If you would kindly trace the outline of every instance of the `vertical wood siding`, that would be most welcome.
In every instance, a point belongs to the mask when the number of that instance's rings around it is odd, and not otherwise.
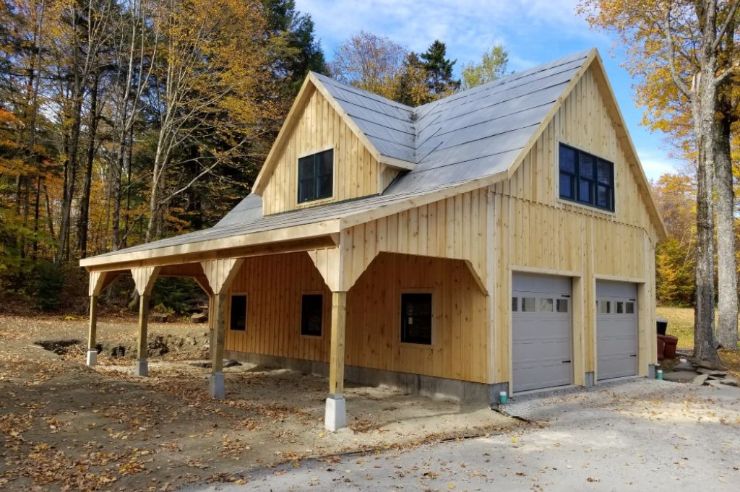
[[[389,178],[380,179],[380,171],[378,163],[320,93],[313,90],[288,141],[284,144],[278,155],[278,162],[263,192],[263,210],[265,215],[301,208],[375,194],[379,193],[379,186]],[[326,150],[332,148],[334,152],[334,190],[332,198],[301,204],[297,204],[298,158],[309,154]]]
[[[486,297],[480,290],[464,262],[404,255],[382,254],[373,261],[347,295],[346,364],[396,371],[482,382],[486,380]],[[320,361],[328,361],[330,310],[331,294],[306,253],[293,253],[281,255],[247,258],[233,282],[231,292],[247,294],[247,330],[243,332],[227,330],[226,350]],[[400,343],[400,295],[406,291],[428,291],[433,293],[433,346],[426,346]],[[324,325],[321,338],[300,336],[300,302],[303,293],[324,293]]]
[[[510,323],[511,271],[518,268],[577,277],[583,281],[583,314],[574,319],[576,334],[583,334],[584,371],[595,371],[595,286],[596,278],[612,278],[645,282],[645,300],[652,306],[655,299],[654,270],[654,253],[655,231],[648,214],[645,198],[609,113],[593,69],[588,69],[510,180],[494,185],[494,220],[493,245],[497,262],[495,285],[495,309],[492,338],[495,342],[493,379],[497,382],[509,381],[511,368],[510,353]],[[558,148],[560,141],[612,161],[615,167],[615,212],[611,214],[560,200],[558,188]],[[641,371],[654,359],[654,341],[647,335],[641,341]],[[654,307],[650,307],[640,320],[648,332],[654,323]]]

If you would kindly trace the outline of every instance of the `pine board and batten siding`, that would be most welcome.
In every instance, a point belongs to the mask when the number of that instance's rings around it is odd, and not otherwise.
[[[288,138],[278,150],[277,163],[262,193],[263,211],[265,215],[377,194],[383,191],[380,187],[391,181],[395,175],[392,169],[381,171],[380,165],[349,127],[342,117],[332,107],[325,97],[310,84],[307,88],[310,92],[303,108],[299,110],[297,121]],[[298,188],[297,162],[300,157],[323,151],[333,149],[334,162],[333,193],[332,198],[299,204],[297,200]]]
[[[486,298],[465,263],[438,258],[382,253],[374,258],[347,295],[346,364],[392,371],[413,373],[480,382],[486,382]],[[331,293],[306,252],[247,258],[232,283],[231,293],[247,295],[247,330],[242,332],[227,329],[225,350],[327,362],[329,356]],[[404,344],[400,342],[400,300],[402,292],[433,292],[433,342],[431,346]],[[321,337],[301,336],[300,331],[301,295],[323,293],[323,328]]]
[[[608,111],[604,88],[597,72],[591,67],[581,78],[510,179],[492,186],[493,198],[494,230],[492,236],[495,262],[493,340],[493,382],[509,382],[511,371],[511,271],[529,271],[574,277],[574,351],[584,356],[574,362],[574,383],[583,385],[583,373],[596,370],[595,342],[596,338],[596,313],[595,284],[598,278],[643,283],[638,301],[640,321],[640,373],[644,375],[648,362],[655,362],[655,341],[648,327],[654,326],[655,311],[654,247],[657,235],[647,211],[648,205],[634,168],[628,160],[629,151],[619,137],[612,114]],[[606,213],[559,199],[558,183],[559,177],[558,151],[560,141],[613,162],[615,171],[615,213]],[[576,302],[581,295],[584,302]]]

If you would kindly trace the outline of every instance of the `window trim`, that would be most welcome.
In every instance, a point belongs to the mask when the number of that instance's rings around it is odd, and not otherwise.
[[[240,291],[238,292],[230,292],[228,300],[228,308],[229,316],[228,331],[232,332],[243,333],[247,334],[249,326],[249,297],[248,292],[244,291]],[[236,296],[245,296],[245,326],[244,330],[236,330],[232,328],[231,319],[232,321],[233,297]]]
[[[302,291],[300,297],[300,301],[298,304],[299,312],[298,321],[298,328],[299,336],[311,339],[323,339],[326,331],[326,318],[325,314],[326,302],[324,292],[316,290],[318,291]],[[307,334],[303,333],[303,300],[304,296],[311,296],[314,295],[319,295],[322,297],[321,314],[321,335]]]
[[[417,349],[428,350],[436,347],[437,340],[436,331],[436,293],[436,289],[430,288],[426,289],[422,288],[415,288],[413,289],[401,289],[398,298],[398,308],[396,311],[399,324],[398,340],[401,347],[413,348]],[[403,310],[403,294],[427,294],[431,296],[431,330],[430,343],[426,344],[411,342],[407,342],[403,341],[403,323],[402,318]]]
[[[612,158],[608,158],[593,152],[583,150],[577,146],[559,139],[555,161],[555,171],[557,178],[553,180],[556,199],[560,202],[569,206],[576,206],[590,211],[607,215],[616,216],[618,207],[616,197],[617,191],[617,167],[615,162]],[[595,158],[595,165],[598,165],[598,160],[602,160],[610,163],[612,167],[612,208],[608,209],[580,201],[576,198],[572,199],[566,197],[562,197],[560,193],[560,145],[573,149],[577,153],[582,152]],[[580,178],[578,163],[576,161],[576,172],[574,176],[575,186],[575,191],[577,197]],[[596,174],[593,180],[591,180],[594,185],[593,193],[596,201],[596,195],[598,187],[598,169],[594,169]]]
[[[333,200],[337,192],[336,185],[336,169],[335,148],[333,145],[323,148],[303,153],[297,155],[295,163],[296,168],[296,187],[295,191],[296,205],[298,207],[302,207],[322,204]],[[300,160],[304,158],[323,153],[328,151],[332,151],[332,180],[331,195],[327,197],[317,198],[308,200],[300,201]]]

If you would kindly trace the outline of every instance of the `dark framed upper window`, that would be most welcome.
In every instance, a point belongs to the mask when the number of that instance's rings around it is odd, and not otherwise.
[[[431,345],[432,341],[432,293],[404,293],[401,297],[401,342],[408,343]]]
[[[302,203],[315,200],[332,197],[333,191],[333,150],[332,149],[302,157],[298,159],[298,203]]]
[[[614,211],[614,166],[612,162],[597,157],[593,155],[561,143],[559,149],[559,192],[560,198],[576,202],[609,211]]]
[[[243,294],[236,294],[231,296],[230,311],[230,329],[233,331],[246,331],[247,313],[247,296]]]
[[[323,296],[320,294],[305,294],[302,296],[301,311],[301,335],[314,336],[321,336],[322,332],[323,314]]]

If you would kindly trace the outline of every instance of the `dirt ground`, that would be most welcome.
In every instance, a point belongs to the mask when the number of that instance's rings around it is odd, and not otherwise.
[[[97,334],[103,350],[95,371],[84,366],[85,319],[0,317],[0,489],[137,490],[170,490],[184,486],[220,482],[245,483],[250,471],[311,458],[334,463],[340,453],[407,448],[429,442],[494,433],[517,426],[518,422],[486,409],[462,410],[457,404],[401,394],[389,388],[347,387],[346,394],[350,428],[331,434],[323,429],[323,412],[327,386],[325,379],[290,371],[242,365],[225,369],[227,400],[215,401],[207,396],[208,369],[191,365],[188,359],[202,359],[207,352],[208,335],[204,325],[176,324],[150,324],[150,368],[150,378],[133,377],[133,351],[136,329],[134,319],[102,319]],[[81,340],[82,344],[52,345],[59,354],[34,344],[44,340]],[[121,346],[127,350],[124,357],[111,357],[112,349]]]
[[[561,491],[640,491],[663,492],[688,491],[737,491],[740,480],[740,389],[729,386],[712,387],[641,379],[633,379],[582,390],[529,399],[515,398],[505,411],[531,420],[533,424],[510,429],[491,436],[422,446],[411,449],[391,450],[367,456],[343,456],[341,461],[330,466],[318,461],[301,462],[300,467],[286,466],[256,471],[246,485],[196,486],[185,489],[194,492],[290,491],[317,490],[348,491],[370,490]]]

